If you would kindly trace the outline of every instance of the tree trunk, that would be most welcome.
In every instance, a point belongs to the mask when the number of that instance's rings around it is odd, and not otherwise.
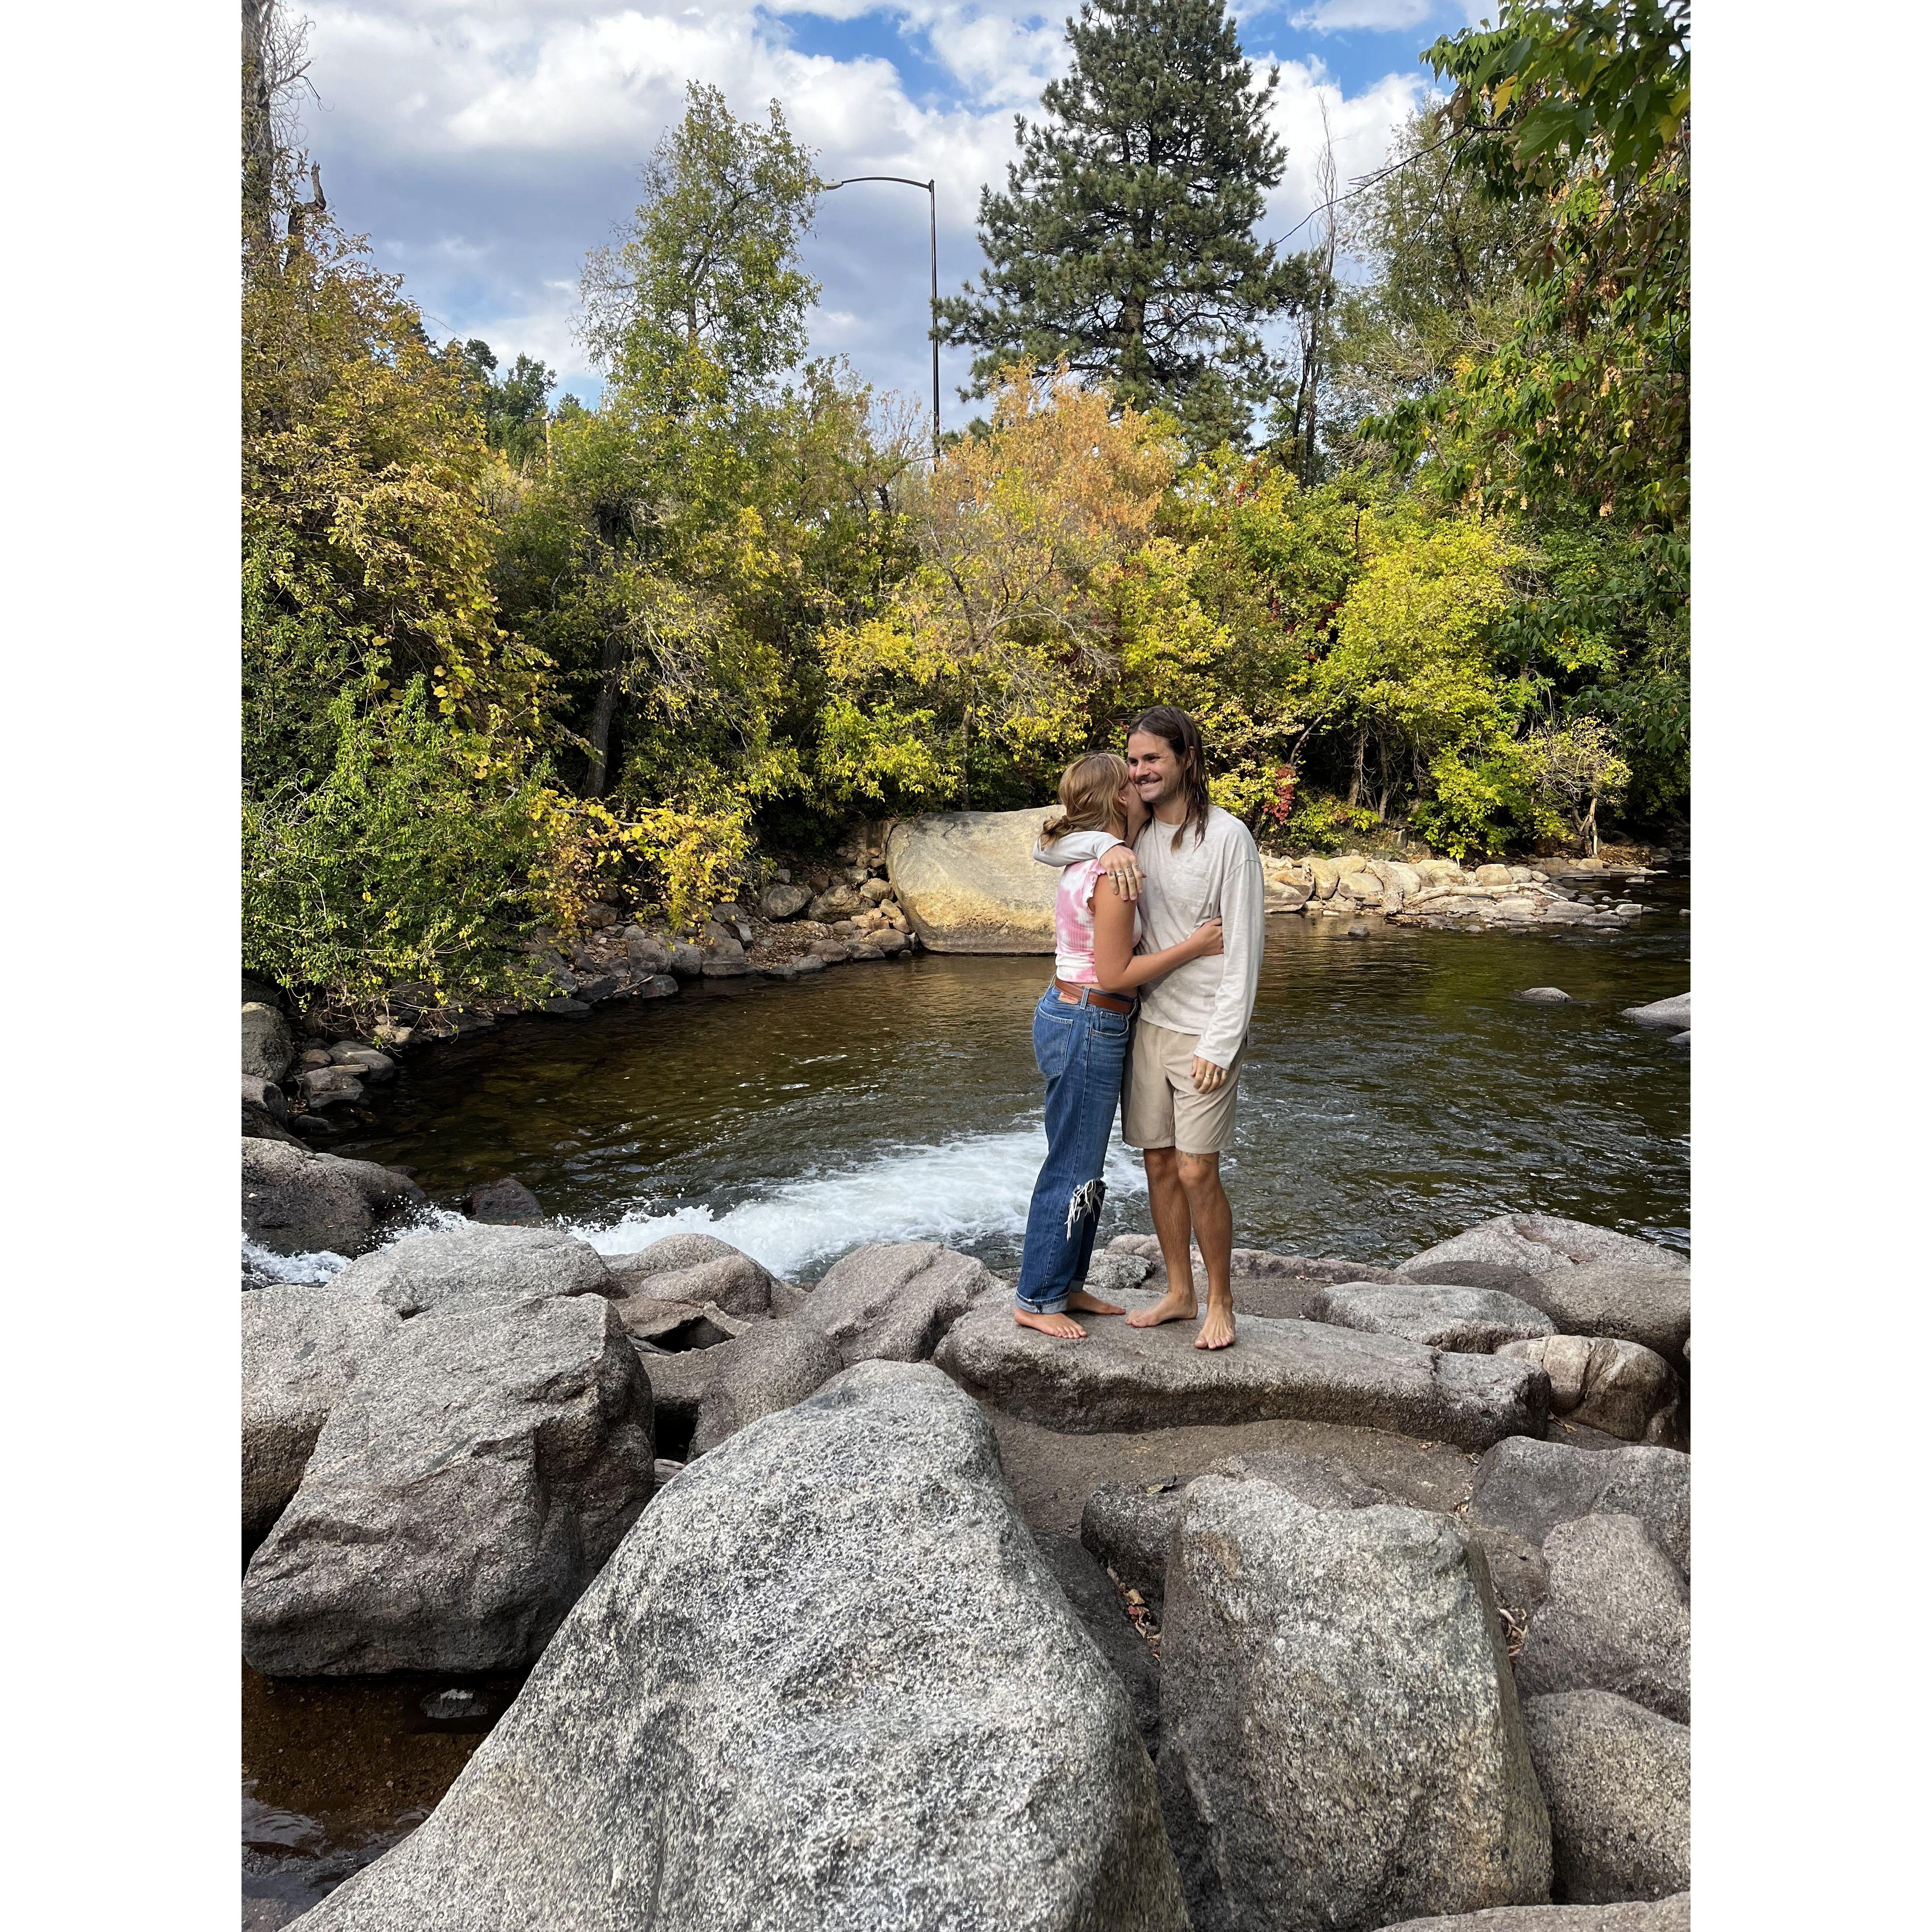
[[[1355,742],[1353,770],[1347,802],[1352,807],[1360,806],[1365,784],[1365,764],[1369,733],[1364,726],[1358,730]]]
[[[252,248],[263,248],[272,240],[275,158],[272,122],[272,102],[267,48],[268,15],[274,0],[242,0],[242,200],[244,238]]]
[[[615,629],[607,633],[604,643],[598,697],[588,736],[592,750],[584,794],[593,798],[603,796],[608,781],[610,748],[617,704],[623,655],[623,639]]]

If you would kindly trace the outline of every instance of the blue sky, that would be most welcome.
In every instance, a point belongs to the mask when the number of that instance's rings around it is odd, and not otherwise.
[[[594,399],[596,382],[573,337],[577,277],[586,250],[605,241],[634,203],[638,164],[679,114],[688,81],[716,84],[741,116],[780,99],[796,134],[819,153],[826,177],[881,172],[939,178],[940,285],[952,291],[982,266],[974,226],[980,184],[1004,178],[1016,113],[1035,111],[1040,88],[1065,62],[1062,13],[1013,0],[909,0],[886,7],[824,0],[808,8],[742,1],[326,0],[311,7],[314,100],[303,118],[334,210],[350,230],[368,232],[381,266],[402,272],[434,334],[484,337],[504,360],[527,350],[561,372],[566,388]],[[1487,10],[1439,0],[1311,0],[1237,13],[1244,48],[1255,62],[1282,64],[1274,119],[1289,148],[1288,172],[1269,207],[1268,232],[1285,232],[1310,209],[1325,104],[1344,181],[1378,164],[1391,130],[1430,85],[1420,50]],[[914,190],[877,186],[824,196],[806,261],[824,290],[812,326],[816,352],[844,354],[866,380],[922,400],[930,394],[926,204]],[[942,409],[956,420],[968,358],[946,353]]]

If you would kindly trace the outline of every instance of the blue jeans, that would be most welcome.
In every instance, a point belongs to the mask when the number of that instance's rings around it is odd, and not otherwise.
[[[1047,1084],[1045,1110],[1048,1151],[1032,1194],[1016,1294],[1021,1305],[1039,1312],[1060,1312],[1085,1280],[1106,1192],[1102,1174],[1120,1096],[1132,1017],[1089,1004],[1064,1000],[1051,986],[1034,1011],[1033,1030],[1036,1060]]]

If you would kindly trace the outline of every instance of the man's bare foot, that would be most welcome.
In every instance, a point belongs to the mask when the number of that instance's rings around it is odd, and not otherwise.
[[[1124,1306],[1099,1299],[1083,1289],[1075,1291],[1070,1297],[1068,1306],[1086,1313],[1102,1316],[1118,1316],[1124,1312]]]
[[[1153,1308],[1134,1310],[1126,1316],[1128,1324],[1141,1329],[1172,1322],[1192,1318],[1197,1311],[1197,1300],[1191,1290],[1177,1290],[1171,1287]]]
[[[1016,1306],[1013,1316],[1016,1325],[1030,1328],[1057,1339],[1086,1339],[1086,1330],[1064,1313],[1046,1313]]]
[[[1223,1307],[1210,1300],[1208,1311],[1193,1345],[1198,1349],[1217,1350],[1233,1346],[1237,1340],[1232,1306]]]

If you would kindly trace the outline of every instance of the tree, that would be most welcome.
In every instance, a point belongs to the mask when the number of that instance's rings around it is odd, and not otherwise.
[[[1066,28],[1072,70],[1042,90],[1041,122],[1016,121],[1021,158],[1009,166],[1006,192],[982,190],[980,238],[990,262],[975,296],[970,286],[940,304],[941,339],[978,349],[973,374],[982,395],[1016,359],[1040,374],[1063,364],[1078,377],[1108,383],[1118,403],[1143,412],[1161,406],[1181,419],[1196,447],[1245,439],[1247,416],[1264,392],[1270,367],[1257,326],[1306,296],[1310,266],[1256,241],[1252,230],[1283,170],[1285,152],[1266,124],[1279,70],[1257,88],[1223,0],[1086,0]]]
[[[281,0],[242,0],[242,188],[243,236],[249,260],[258,262],[276,241],[275,219],[292,201],[292,179],[299,152],[295,104],[308,87],[307,21],[292,19]]]
[[[513,466],[521,469],[545,447],[549,393],[556,381],[555,373],[527,353],[520,353],[508,374],[497,378],[498,358],[487,342],[474,338],[446,345],[444,354],[456,368],[472,409],[483,422],[489,446],[502,450]]]
[[[800,267],[800,244],[811,226],[820,186],[813,155],[793,138],[776,100],[763,126],[734,117],[718,88],[694,82],[688,87],[686,112],[641,169],[644,196],[618,245],[592,250],[583,270],[584,338],[598,366],[621,383],[646,386],[671,407],[689,406],[727,377],[736,396],[762,398],[803,359],[807,345],[806,318],[820,287]]]

